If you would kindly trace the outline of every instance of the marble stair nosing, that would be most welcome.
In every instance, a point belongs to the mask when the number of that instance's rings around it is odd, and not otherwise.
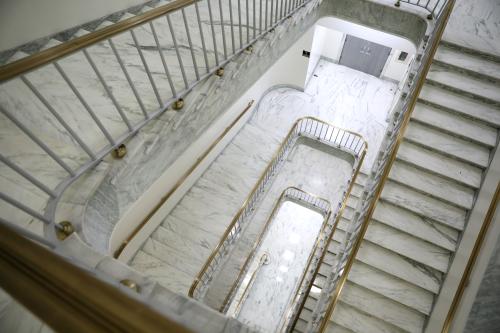
[[[409,210],[417,214],[441,223],[458,230],[463,230],[467,212],[466,210],[435,199],[429,196],[425,195],[410,188],[391,181],[389,180],[385,185],[381,195],[383,199],[394,204],[405,207]]]
[[[439,108],[476,120],[481,121],[496,128],[500,128],[500,109],[492,105],[489,105],[473,99],[437,86],[424,84],[418,99],[419,101],[433,106]]]
[[[415,237],[433,244],[451,252],[455,251],[459,235],[457,230],[414,213],[405,208],[386,201],[380,198],[372,217],[373,219],[397,229],[403,232],[406,232]]]
[[[364,333],[368,332],[373,333],[401,333],[406,331],[380,319],[373,316],[340,300],[339,300],[334,310],[330,319],[331,322],[336,323],[349,329],[357,333]]]
[[[413,333],[420,333],[423,328],[426,316],[401,304],[381,296],[380,295],[348,281],[344,286],[339,300],[373,317],[397,327],[405,331]]]
[[[489,82],[479,78],[467,75],[447,67],[440,66],[436,64],[432,64],[426,79],[426,84],[437,85],[445,89],[447,89],[460,94],[464,94],[474,99],[480,100],[485,103],[492,104],[500,106],[500,90],[495,83]]]
[[[432,197],[437,200],[468,210],[472,208],[474,201],[475,194],[474,190],[459,184],[445,179],[436,175],[411,166],[407,164],[396,161],[393,165],[389,177],[390,180]]]
[[[412,121],[421,123],[451,135],[483,145],[490,148],[494,148],[496,145],[498,137],[498,130],[495,128],[485,124],[482,122],[473,120],[451,112],[421,103],[417,103],[412,114]]]
[[[436,246],[426,241],[418,239],[409,234],[383,224],[375,220],[372,220],[365,235],[365,239],[386,249],[397,253],[402,256],[430,267],[443,273],[447,272],[449,261],[451,255],[449,251]]]
[[[477,167],[471,165],[467,163],[448,157],[436,152],[427,149],[408,141],[403,140],[403,141],[398,150],[396,158],[397,160],[402,161],[420,169],[431,172],[448,179],[470,187],[477,190],[481,184],[483,171]]]
[[[454,137],[440,131],[435,130],[425,125],[412,121],[411,121],[404,135],[405,140],[421,146],[427,149],[437,152],[441,154],[470,164],[480,168],[485,168],[489,165],[490,155],[490,150],[482,145],[475,144],[469,141]]]
[[[150,277],[165,287],[175,292],[186,295],[193,280],[190,275],[175,268],[166,263],[162,260],[151,255],[141,250],[139,250],[130,263],[129,266]],[[171,277],[175,275],[175,279]]]
[[[361,245],[357,255],[356,260],[402,280],[436,294],[438,293],[440,284],[442,279],[442,273],[432,268],[414,261],[368,240],[364,240]],[[337,243],[343,240],[344,235],[344,231],[339,229],[335,240]],[[328,251],[334,254],[336,253],[336,243],[330,243]],[[320,270],[324,269],[320,265]]]

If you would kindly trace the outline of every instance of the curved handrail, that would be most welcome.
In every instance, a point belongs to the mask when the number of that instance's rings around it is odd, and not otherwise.
[[[430,20],[434,18],[439,18],[443,11],[445,7],[447,0],[397,0],[395,4],[396,7],[400,7],[401,2],[424,9],[429,12],[429,15],[426,17]]]
[[[343,150],[353,155],[355,159],[354,176],[359,171],[360,165],[366,153],[367,147],[367,143],[362,136],[357,133],[337,127],[314,117],[304,117],[297,120],[290,130],[271,160],[271,161],[263,172],[251,191],[222,236],[219,242],[212,252],[190,287],[188,294],[190,297],[197,298],[201,296],[201,287],[205,288],[209,283],[216,268],[222,260],[227,252],[230,245],[232,245],[241,231],[247,217],[252,213],[254,206],[260,197],[269,181],[299,137],[306,137]]]
[[[177,0],[172,2],[151,10],[147,12],[124,20],[104,28],[47,49],[35,54],[0,67],[0,82],[5,81],[39,67],[53,62],[77,51],[88,47],[101,41],[106,40],[118,34],[142,25],[155,19],[167,14],[185,7],[199,0]]]
[[[417,72],[417,80],[413,81],[405,104],[403,110],[395,121],[393,131],[384,154],[378,162],[379,165],[373,177],[374,181],[370,186],[369,192],[366,196],[363,204],[355,217],[356,221],[352,226],[354,230],[350,233],[349,238],[345,240],[344,251],[337,263],[336,271],[334,269],[335,279],[332,293],[323,290],[322,295],[327,301],[328,305],[325,312],[319,310],[320,316],[317,316],[315,322],[309,323],[308,328],[312,326],[319,326],[317,331],[321,332],[325,332],[329,320],[337,303],[346,280],[362,242],[377,203],[396,157],[398,149],[403,139],[405,131],[408,126],[413,110],[417,102],[419,94],[424,84],[426,76],[430,68],[434,55],[436,52],[455,2],[455,0],[448,0],[442,16],[439,18],[435,32],[429,41],[430,45],[429,52],[425,54]],[[315,309],[318,310],[321,306],[321,300]],[[331,297],[330,301],[327,300]]]
[[[265,234],[279,209],[285,200],[293,201],[317,211],[325,217],[324,224],[321,229],[320,232],[328,225],[332,209],[330,202],[325,199],[292,186],[285,189],[281,194],[276,203],[259,236],[255,242],[253,247],[241,269],[235,281],[231,287],[218,312],[226,312],[228,306],[232,298],[234,298],[234,294],[247,270],[248,266],[261,242]],[[319,240],[316,240],[313,252],[314,254],[319,244]],[[311,263],[310,258],[307,263],[305,271],[307,271]],[[299,286],[302,284],[305,277],[304,275]],[[334,229],[330,231],[333,233]]]

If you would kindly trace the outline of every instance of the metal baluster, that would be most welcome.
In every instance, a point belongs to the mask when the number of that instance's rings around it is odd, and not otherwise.
[[[263,0],[259,0],[259,34],[262,34],[262,6]]]
[[[150,118],[146,111],[142,101],[130,76],[112,40],[113,39],[108,39],[108,42],[121,68],[130,86],[143,113],[146,119]]]
[[[273,12],[274,8],[274,0],[271,0],[270,15],[270,27],[274,26],[273,25],[273,16],[274,10]]]
[[[130,30],[131,35],[135,46],[137,49],[139,55],[142,62],[151,85],[157,100],[160,106],[163,106],[163,103],[158,91],[157,87],[150,71],[147,63],[134,31]]]
[[[0,199],[5,201],[15,207],[34,217],[47,224],[51,223],[52,222],[39,213],[35,211],[29,207],[10,197],[1,192],[0,193]]]
[[[228,59],[227,52],[226,40],[224,24],[223,15],[222,3],[221,0],[219,0],[219,11],[220,15],[221,29],[223,44],[224,57],[226,60]]]
[[[265,12],[265,31],[267,31],[268,27],[268,0],[265,0],[265,7],[266,5]]]
[[[49,111],[63,127],[66,131],[70,133],[70,134],[80,146],[89,156],[93,160],[97,159],[90,149],[83,141],[64,120],[58,113],[50,104],[41,94],[31,82],[22,74],[21,79]],[[55,68],[59,71],[61,67],[54,61]]]
[[[115,146],[116,144],[114,140],[110,134],[99,119],[95,114],[88,104],[69,78],[61,68],[61,75],[80,102],[84,107],[94,121],[108,141],[110,142],[111,146]]]
[[[248,44],[250,40],[249,37],[249,28],[250,24],[249,17],[249,0],[246,0],[246,22],[247,28],[246,26],[247,34],[247,42]]]
[[[181,11],[187,36],[188,42],[188,43],[190,50],[194,68],[195,74],[197,80],[200,80],[200,78],[197,64],[193,46],[190,34],[189,28],[186,17],[184,8],[182,8]]]
[[[275,15],[275,24],[278,23],[278,10],[279,0],[276,0]]]
[[[198,24],[200,35],[202,46],[205,64],[206,68],[206,72],[208,73],[210,72],[208,60],[207,53],[204,36],[203,34],[203,30],[201,22],[198,4],[197,0],[194,4],[195,6],[196,13]]]
[[[229,11],[231,31],[232,52],[234,54],[236,53],[235,46],[234,28],[233,15],[232,4],[232,0],[229,0]]]
[[[253,0],[253,37],[255,40],[256,36],[256,0]]]
[[[238,8],[237,6],[238,14],[238,25],[239,39],[240,49],[244,48],[243,47],[242,27],[241,8],[241,0],[237,0],[238,2]]]
[[[46,145],[39,139],[38,139],[34,133],[33,133],[7,110],[0,106],[0,112],[6,116],[10,120],[22,131],[33,141],[60,165],[64,169],[72,176],[75,176],[75,174],[71,168],[63,161]]]
[[[149,23],[149,24],[156,44],[158,49],[165,73],[167,77],[172,94],[174,98],[177,98],[177,93],[172,80],[171,77],[164,55],[162,48],[157,35],[156,30],[152,22]],[[160,102],[160,107],[162,107],[162,105]]]
[[[281,0],[280,7],[280,21],[284,16],[284,0]]]
[[[211,27],[213,43],[214,47],[215,58],[216,62],[216,66],[219,66],[219,61],[217,48],[216,37],[214,27],[212,11],[210,0],[207,0],[209,15],[209,19]]]
[[[168,15],[167,13],[166,17],[169,28],[173,42],[177,57],[179,63],[182,76],[185,86],[186,89],[190,88],[189,87],[184,67],[182,59],[180,55],[180,53],[175,34],[171,21],[169,13]]]
[[[2,162],[19,174],[36,186],[41,190],[48,194],[50,197],[54,198],[58,195],[50,189],[45,185],[39,181],[30,174],[15,164],[2,154],[0,154],[0,161]]]

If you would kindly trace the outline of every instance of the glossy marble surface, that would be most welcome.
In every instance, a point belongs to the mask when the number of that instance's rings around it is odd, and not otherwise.
[[[270,258],[269,264],[263,266],[256,275],[256,279],[248,293],[248,297],[244,300],[237,318],[247,324],[265,332],[275,332],[279,330],[288,305],[297,289],[304,268],[319,232],[323,221],[322,215],[300,205],[290,202],[285,202],[279,210],[255,258],[260,258],[262,254],[268,253]]]
[[[168,261],[173,276],[179,271],[194,277],[241,205],[290,128],[299,117],[314,116],[342,127],[361,132],[368,141],[369,151],[362,168],[368,171],[387,124],[386,119],[395,91],[395,84],[381,80],[345,67],[321,61],[312,80],[304,93],[290,88],[279,88],[272,90],[262,98],[254,115],[165,219],[160,228],[156,230],[141,250],[163,261]],[[296,159],[303,164],[296,170],[290,168],[290,173],[280,173],[279,178],[283,174],[283,184],[299,186],[306,184],[305,180],[289,183],[298,177],[316,174],[320,177],[314,181],[309,180],[309,185],[305,190],[338,202],[339,184],[345,184],[339,177],[338,170],[351,170],[340,168],[338,162],[331,162],[326,165],[328,169],[321,170],[321,163],[314,162],[325,158],[325,152],[300,144],[301,148],[291,155],[290,160],[295,161],[295,155],[305,154]],[[163,282],[168,287],[174,288],[179,285],[174,280],[167,282],[164,278]],[[276,187],[272,196],[277,197],[285,187]],[[269,213],[272,204],[267,204],[270,208],[262,208],[263,216]],[[185,294],[188,288],[174,289]],[[311,157],[311,151],[319,154],[317,158]],[[130,264],[135,267],[137,257]],[[324,177],[327,174],[336,176]]]
[[[457,0],[453,11],[444,34],[444,40],[473,49],[495,55],[500,56],[500,3],[496,0],[479,0],[475,1],[465,0]]]

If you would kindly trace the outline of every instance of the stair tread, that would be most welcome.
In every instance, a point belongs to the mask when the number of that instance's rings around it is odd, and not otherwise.
[[[372,218],[382,223],[388,224],[392,227],[408,233],[436,245],[453,252],[455,250],[458,238],[458,231],[429,219],[423,217],[413,213],[401,207],[396,206],[383,200],[379,200],[377,204]]]
[[[419,239],[409,234],[375,221],[371,221],[366,234],[365,235],[365,239],[394,252],[420,263],[433,268],[441,272],[447,273],[450,256],[450,252],[430,243]]]
[[[183,272],[193,278],[198,272],[204,263],[202,258],[199,256],[186,255],[183,251],[169,246],[153,238],[148,238],[142,247],[141,250],[149,255],[161,260],[170,266],[175,268],[175,269]]]
[[[471,54],[463,52],[454,48],[441,44],[438,48],[434,58],[435,59],[441,62],[463,68],[484,75],[493,77],[500,80],[500,64],[490,61],[479,56],[475,56]]]
[[[361,246],[356,258],[358,260],[366,264],[374,267],[382,271],[436,294],[438,293],[442,278],[442,274],[432,269],[412,261],[384,248],[372,243],[364,241]]]
[[[348,276],[348,280],[374,292],[382,295],[397,302],[421,312],[426,315],[430,314],[432,307],[434,295],[429,291],[419,287],[413,284],[398,278],[359,261],[355,261]]]
[[[465,224],[466,214],[466,210],[445,203],[415,191],[409,188],[393,182],[389,180],[384,187],[381,197],[390,202],[399,206],[404,207],[413,212],[459,230],[463,230]]]
[[[378,294],[352,283],[348,281],[344,286],[340,298],[341,301],[373,317],[397,327],[405,331],[413,333],[420,333],[423,328],[425,320],[425,316],[420,313],[392,300],[382,297]]]
[[[464,162],[453,159],[436,152],[431,151],[407,141],[403,141],[398,150],[397,155],[397,159],[402,160],[406,162],[437,174],[448,178],[477,189],[480,187],[482,176],[482,171],[477,167]]]
[[[496,129],[481,122],[475,121],[462,116],[421,103],[417,103],[412,114],[412,119],[414,119],[424,123],[438,128],[444,131],[450,132],[456,135],[467,138],[488,146],[489,147],[495,147],[497,139],[497,129]]]
[[[130,267],[139,271],[152,278],[165,287],[175,292],[183,294],[187,294],[188,291],[193,280],[191,276],[169,265],[161,260],[150,255],[143,251],[139,250],[129,264]]]
[[[434,86],[425,83],[418,98],[439,106],[482,121],[500,128],[500,111],[497,107],[483,103],[468,97]]]
[[[341,301],[339,301],[336,305],[331,317],[330,320],[331,321],[347,328],[357,333],[364,333],[368,332],[373,333],[402,333],[404,330],[367,314]]]
[[[390,179],[406,185],[418,190],[429,194],[445,201],[466,209],[471,209],[473,204],[475,191],[470,188],[436,175],[411,166],[405,163],[397,161],[392,166],[389,176]]]
[[[415,142],[428,148],[459,159],[478,166],[485,168],[489,165],[489,159],[490,153],[489,149],[481,145],[452,136],[434,129],[425,125],[415,122],[411,122],[404,135],[405,139]]]
[[[430,69],[427,75],[427,80],[431,80],[451,88],[478,96],[495,102],[500,103],[500,87],[496,84],[484,81],[446,67],[433,64]]]
[[[427,266],[431,267],[441,272],[446,273],[449,261],[450,251],[444,249],[421,239],[417,238],[410,234],[388,226],[373,219],[369,225],[366,233],[364,239],[369,241],[391,251]],[[344,221],[339,226],[342,230],[346,231],[346,225]]]

